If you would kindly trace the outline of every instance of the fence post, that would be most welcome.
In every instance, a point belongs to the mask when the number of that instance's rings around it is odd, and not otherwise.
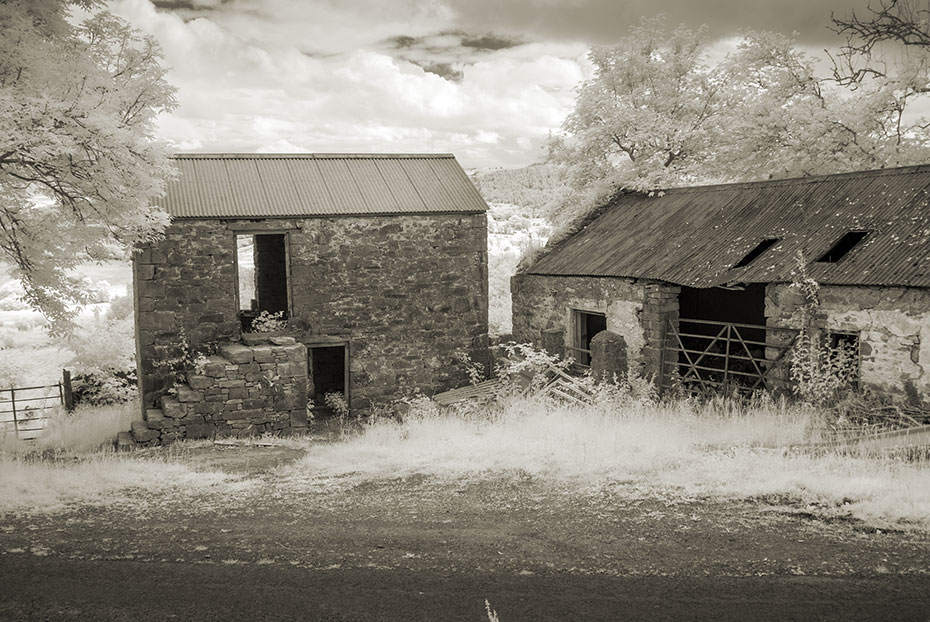
[[[74,406],[72,389],[71,378],[71,373],[68,369],[63,369],[62,374],[63,400],[66,411],[70,412],[74,410]]]
[[[11,404],[13,416],[14,428],[17,440],[19,439],[19,431],[15,399],[15,389],[11,386],[10,390],[11,394]]]

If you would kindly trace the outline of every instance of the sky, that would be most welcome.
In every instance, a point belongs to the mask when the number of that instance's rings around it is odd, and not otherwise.
[[[641,19],[663,13],[669,25],[707,26],[707,36],[725,51],[742,28],[762,29],[797,35],[798,44],[816,55],[843,42],[829,30],[831,10],[838,16],[865,11],[867,0],[110,0],[108,9],[159,40],[170,72],[167,79],[178,88],[178,109],[159,120],[159,133],[179,151],[218,152],[452,152],[466,168],[519,167],[542,159],[547,136],[558,129],[573,106],[576,87],[592,73],[586,57],[591,46],[613,44]]]

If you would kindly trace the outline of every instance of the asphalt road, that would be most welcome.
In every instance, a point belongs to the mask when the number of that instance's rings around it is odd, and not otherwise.
[[[157,620],[488,621],[483,605],[488,599],[502,621],[772,620],[910,620],[930,622],[930,535],[923,529],[867,524],[844,515],[841,507],[820,507],[782,498],[746,499],[681,498],[614,484],[592,486],[553,482],[512,473],[460,481],[418,476],[370,481],[342,478],[306,484],[267,470],[291,457],[275,451],[205,449],[185,461],[240,473],[245,480],[192,493],[179,489],[133,489],[111,500],[0,515],[0,621],[94,620],[144,622]]]
[[[19,554],[0,557],[0,620],[103,620],[140,622],[168,620],[228,621],[232,620],[405,621],[416,620],[487,621],[483,602],[487,597],[503,622],[531,620],[843,620],[930,620],[930,578],[889,576],[885,578],[763,577],[610,577],[561,574],[524,575],[509,573],[468,574],[369,569],[314,570],[280,565],[224,565],[220,563],[152,563],[117,560],[87,561]]]

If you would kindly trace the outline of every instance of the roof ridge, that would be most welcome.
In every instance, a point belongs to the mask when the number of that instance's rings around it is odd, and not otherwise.
[[[200,153],[187,152],[189,153],[175,153],[169,157],[176,159],[427,159],[447,159],[456,157],[451,153],[341,153],[337,152],[329,153],[238,153],[231,152]]]
[[[736,189],[764,185],[788,185],[819,182],[832,179],[852,177],[878,177],[885,176],[889,177],[930,171],[930,164],[919,164],[899,167],[882,168],[859,171],[850,171],[839,173],[829,173],[816,175],[749,181],[729,182],[703,185],[683,186],[675,186],[653,191],[655,193],[660,191],[664,193],[701,192],[731,188]],[[630,193],[648,197],[650,193],[645,191]],[[613,197],[612,202],[618,197]]]

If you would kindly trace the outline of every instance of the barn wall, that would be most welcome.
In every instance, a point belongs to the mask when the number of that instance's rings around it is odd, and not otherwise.
[[[178,356],[182,330],[193,349],[240,339],[235,268],[235,234],[281,231],[287,232],[291,325],[287,333],[306,345],[329,339],[349,342],[351,407],[364,409],[393,395],[418,389],[428,394],[467,383],[466,369],[453,356],[462,351],[481,361],[487,356],[487,230],[485,214],[429,214],[277,220],[176,220],[168,229],[164,240],[143,248],[134,258],[138,358],[143,408],[151,408],[172,382],[163,362]]]
[[[607,320],[607,329],[624,337],[628,348],[629,369],[642,372],[644,356],[648,356],[647,339],[654,327],[643,320],[644,307],[654,308],[658,303],[651,290],[647,298],[647,285],[641,281],[613,278],[545,276],[521,274],[513,277],[511,281],[514,338],[519,342],[529,342],[545,347],[547,339],[546,332],[560,331],[561,346],[572,345],[572,310],[578,310],[605,313]]]
[[[861,354],[860,379],[863,384],[884,391],[897,393],[903,391],[905,383],[912,382],[918,390],[925,394],[930,393],[930,290],[895,287],[822,286],[820,290],[821,307],[825,317],[825,329],[830,331],[859,333]],[[786,284],[769,284],[766,294],[766,315],[770,325],[800,328],[798,309],[804,300]]]

